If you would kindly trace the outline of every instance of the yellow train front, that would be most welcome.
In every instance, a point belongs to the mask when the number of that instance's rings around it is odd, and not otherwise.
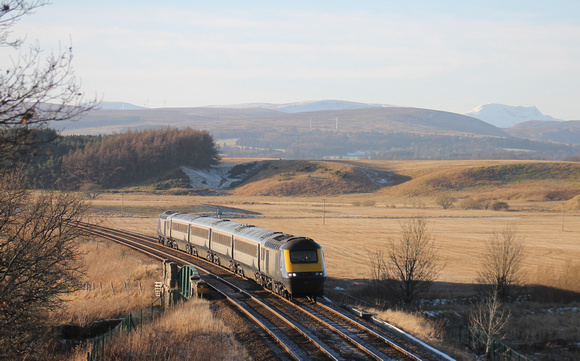
[[[283,244],[280,248],[282,258],[282,282],[289,293],[293,296],[321,296],[323,292],[323,288],[326,275],[323,252],[321,246],[312,240],[307,238],[295,238]]]

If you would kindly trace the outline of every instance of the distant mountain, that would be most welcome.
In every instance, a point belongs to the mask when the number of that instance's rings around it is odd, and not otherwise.
[[[514,106],[499,104],[486,104],[478,107],[469,112],[464,114],[484,121],[499,128],[509,128],[519,123],[532,120],[547,121],[561,121],[550,116],[542,114],[535,106],[528,107],[520,106]]]
[[[108,110],[130,110],[143,109],[147,109],[147,108],[139,106],[124,102],[102,102],[100,105],[101,109]]]
[[[213,108],[261,108],[274,110],[285,113],[295,113],[315,111],[338,110],[342,110],[359,109],[379,107],[389,107],[393,105],[353,102],[349,101],[331,100],[317,100],[313,101],[306,101],[280,104],[264,103],[252,103],[229,105],[210,106]]]
[[[516,137],[531,139],[538,141],[553,142],[567,144],[580,144],[580,121],[527,121],[516,125],[509,129],[506,129],[506,132]]]
[[[206,130],[218,141],[224,155],[228,157],[250,157],[313,159],[328,157],[349,157],[354,155],[376,159],[474,159],[478,158],[501,159],[513,157],[535,159],[560,159],[577,154],[575,148],[569,145],[575,140],[562,137],[572,128],[561,130],[558,140],[535,142],[528,138],[539,139],[543,132],[550,134],[541,122],[529,122],[515,128],[523,132],[518,133],[498,128],[480,119],[455,113],[417,108],[378,106],[362,103],[322,101],[277,105],[261,103],[222,107],[118,109],[101,109],[90,112],[78,121],[63,121],[50,125],[66,135],[122,133],[131,130],[156,129],[168,127],[181,128],[187,127]],[[346,106],[360,108],[306,111],[306,110]],[[560,122],[574,127],[572,122]],[[551,143],[562,140],[565,144]],[[527,139],[516,138],[521,134]],[[289,112],[276,110],[277,107]]]
[[[286,113],[271,109],[259,108],[209,108],[162,108],[127,110],[111,110],[101,109],[87,114],[82,120],[74,122],[59,122],[53,126],[67,134],[104,134],[116,132],[123,132],[129,129],[157,128],[166,126],[179,127],[191,127],[195,129],[206,129],[219,136],[229,133],[235,138],[235,134],[242,131],[263,132],[268,130],[285,131],[292,129],[296,131],[311,131],[316,130],[353,132],[370,131],[396,133],[401,132],[420,134],[477,135],[509,137],[504,131],[478,119],[454,113],[416,108],[394,107],[371,107],[352,109],[294,112]]]

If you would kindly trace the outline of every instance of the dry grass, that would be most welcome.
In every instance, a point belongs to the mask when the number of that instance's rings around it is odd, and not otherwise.
[[[441,342],[444,336],[442,331],[441,326],[438,322],[430,320],[421,315],[414,314],[401,310],[394,309],[384,310],[376,310],[370,309],[369,312],[376,313],[378,318],[386,320],[403,330],[427,342]]]
[[[232,194],[240,196],[329,196],[348,193],[370,192],[378,190],[378,188],[354,170],[353,166],[341,164],[317,161],[271,161],[267,169],[252,177],[248,182],[232,191]]]
[[[410,217],[422,216],[426,218],[440,250],[441,260],[446,266],[439,277],[439,282],[472,283],[476,277],[484,244],[495,229],[501,229],[507,224],[516,223],[518,236],[524,238],[528,252],[525,269],[531,276],[540,267],[552,267],[563,263],[570,258],[580,258],[580,247],[577,242],[580,229],[580,214],[576,212],[565,212],[562,232],[562,213],[549,210],[562,203],[558,202],[536,202],[510,201],[510,211],[443,209],[430,198],[391,197],[374,194],[361,194],[333,197],[288,198],[274,197],[205,197],[146,195],[125,195],[125,204],[131,206],[131,214],[126,211],[125,217],[108,217],[106,224],[150,235],[155,235],[157,218],[161,212],[149,210],[149,205],[162,209],[171,209],[187,212],[193,203],[207,203],[240,208],[262,214],[251,219],[238,219],[234,220],[288,233],[312,238],[323,246],[329,277],[344,279],[368,278],[370,274],[368,267],[368,250],[384,248],[386,238],[399,236],[401,220]],[[120,208],[120,195],[106,195],[92,202],[100,207]],[[369,200],[375,201],[375,206],[352,206]],[[323,215],[323,202],[326,210]]]
[[[109,242],[95,240],[81,245],[85,272],[83,289],[67,296],[66,300],[66,308],[53,313],[50,317],[58,323],[68,323],[85,326],[96,320],[111,318],[123,317],[130,312],[150,304],[154,299],[154,282],[162,279],[161,262],[155,261],[125,247]]]
[[[556,289],[580,293],[580,261],[576,258],[569,258],[560,263],[548,266],[540,266],[530,280],[530,283],[537,285],[541,285],[551,287]]]
[[[201,300],[191,300],[169,311],[152,323],[145,325],[140,329],[128,334],[122,334],[107,344],[104,360],[236,360],[245,360],[249,357],[242,346],[237,343],[231,332],[219,319],[215,318],[209,308],[209,302]],[[70,360],[86,360],[86,350],[82,350]]]
[[[102,214],[108,214],[104,224],[155,236],[157,216],[166,209],[190,212],[195,204],[204,203],[240,208],[260,214],[250,219],[242,218],[233,220],[283,232],[312,238],[323,246],[330,285],[345,288],[345,292],[356,292],[370,277],[368,251],[383,248],[388,238],[397,238],[400,233],[400,222],[406,218],[420,216],[426,218],[439,250],[440,260],[445,266],[434,288],[437,296],[448,298],[473,295],[472,285],[477,276],[481,263],[480,255],[493,231],[501,229],[509,224],[516,224],[518,237],[524,240],[527,252],[524,268],[528,283],[539,284],[580,293],[580,265],[576,260],[580,259],[580,214],[577,210],[577,196],[566,204],[549,194],[573,194],[579,187],[557,181],[529,182],[505,185],[482,185],[461,191],[450,191],[445,193],[461,200],[470,197],[477,199],[509,201],[510,211],[443,209],[436,202],[436,197],[441,194],[428,187],[425,180],[449,175],[471,167],[522,163],[517,161],[460,161],[370,162],[352,162],[351,165],[370,164],[379,169],[413,177],[413,181],[373,193],[285,197],[230,195],[215,197],[205,197],[128,194],[124,196],[124,215],[121,211],[121,194],[106,194],[93,201],[94,207]],[[580,323],[580,311],[566,311],[564,317],[548,309],[561,306],[544,304],[528,315],[526,308],[533,307],[526,303],[513,311],[514,317],[509,333],[512,340],[528,340],[541,343],[560,338],[564,340],[580,339],[572,329]],[[402,328],[429,340],[438,340],[437,325],[433,329],[419,321],[396,321]],[[540,332],[536,322],[549,326]],[[398,316],[389,314],[382,316],[392,321]],[[564,331],[575,336],[564,337]],[[457,308],[462,314],[468,311]]]
[[[378,318],[384,320],[388,320],[389,323],[406,332],[435,348],[459,361],[468,360],[473,360],[472,356],[466,353],[464,349],[449,341],[447,337],[444,322],[429,319],[419,313],[413,312],[413,313],[402,310],[392,309],[385,310],[367,309],[368,312],[376,313]]]

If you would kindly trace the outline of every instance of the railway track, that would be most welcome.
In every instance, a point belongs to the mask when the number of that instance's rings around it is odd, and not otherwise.
[[[404,339],[395,340],[374,323],[358,319],[339,308],[328,299],[316,304],[303,299],[289,301],[262,288],[254,282],[235,275],[228,270],[202,259],[183,252],[165,247],[158,243],[156,238],[135,233],[91,224],[81,225],[91,234],[120,243],[159,259],[169,259],[180,264],[191,264],[197,268],[201,276],[214,290],[227,299],[230,304],[268,340],[264,340],[280,360],[288,360],[426,360],[450,360],[452,359]]]

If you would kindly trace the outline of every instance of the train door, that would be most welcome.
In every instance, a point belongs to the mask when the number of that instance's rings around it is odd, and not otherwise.
[[[258,258],[258,265],[257,263],[258,272],[261,272],[262,270],[262,263],[263,253],[263,249],[261,245],[262,244],[258,244],[258,250],[257,254]]]
[[[260,247],[260,252],[259,269],[262,273],[267,274],[269,274],[269,251],[263,247]]]
[[[279,279],[281,277],[280,262],[280,252],[281,251],[277,250],[275,251],[271,251],[268,258],[268,274],[269,274],[275,278]]]

